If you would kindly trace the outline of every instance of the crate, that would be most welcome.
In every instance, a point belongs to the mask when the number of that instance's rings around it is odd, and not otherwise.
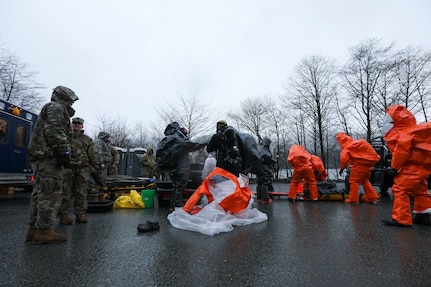
[[[161,207],[169,207],[170,205],[170,201],[171,193],[173,189],[172,182],[170,181],[159,181],[157,182],[156,183],[156,194],[158,201],[158,206]]]

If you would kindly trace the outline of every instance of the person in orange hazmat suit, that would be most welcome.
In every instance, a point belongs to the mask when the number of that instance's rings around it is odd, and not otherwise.
[[[311,161],[313,170],[315,175],[316,183],[320,181],[325,181],[327,178],[327,173],[323,162],[319,156],[315,155],[311,155]],[[304,194],[304,190],[305,188],[308,193],[308,186],[305,180],[303,178],[302,181],[298,184],[297,191],[297,200],[304,201],[305,199]]]
[[[220,202],[217,203],[227,212],[236,213],[247,208],[249,204],[251,197],[251,192],[248,186],[241,187],[237,177],[230,172],[219,167],[215,167],[210,174],[206,177],[202,183],[185,203],[183,210],[188,213],[192,212],[192,211],[202,195],[206,195],[209,204],[210,203],[215,200]],[[219,181],[223,181],[228,180],[232,181],[236,185],[233,191],[225,195],[227,196],[220,196],[220,194],[212,194],[211,191],[210,185],[215,185]]]
[[[350,197],[344,201],[347,203],[354,204],[359,204],[359,184],[362,184],[366,198],[363,200],[366,202],[377,204],[379,200],[379,197],[369,180],[373,168],[380,159],[380,157],[371,145],[366,140],[362,139],[355,140],[343,132],[337,134],[336,139],[340,145],[341,149],[340,158],[340,176],[348,164],[350,167],[350,175],[349,179],[350,189]]]
[[[394,105],[386,108],[386,117],[383,127],[384,139],[392,155],[391,167],[389,173],[394,176],[394,183],[392,187],[393,200],[392,219],[388,220],[382,220],[383,223],[392,226],[401,226],[410,227],[414,224],[430,225],[431,201],[431,195],[427,190],[427,178],[431,173],[431,142],[430,138],[431,128],[431,122],[417,124],[414,115],[402,105]],[[414,198],[413,211],[412,217],[410,197]]]
[[[315,176],[316,181],[325,181],[327,178],[327,172],[325,168],[324,164],[322,160],[319,156],[315,155],[311,155],[311,159],[313,170],[314,170]]]
[[[299,145],[292,145],[289,150],[288,159],[289,162],[293,168],[293,173],[292,178],[289,189],[288,196],[288,201],[294,202],[297,196],[297,187],[303,178],[308,184],[309,192],[310,190],[311,201],[318,201],[318,191],[314,172],[311,161],[311,156],[309,152],[305,150],[305,148]]]

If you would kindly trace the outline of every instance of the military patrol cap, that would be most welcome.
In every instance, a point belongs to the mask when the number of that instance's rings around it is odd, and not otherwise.
[[[83,119],[79,117],[75,117],[72,119],[72,123],[77,123],[84,124],[84,119]]]

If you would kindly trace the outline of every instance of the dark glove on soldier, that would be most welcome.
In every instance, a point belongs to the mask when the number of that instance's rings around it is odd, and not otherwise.
[[[232,146],[234,147],[228,151],[228,154],[231,159],[236,159],[240,156],[238,148],[236,146]]]
[[[388,174],[393,177],[397,176],[398,175],[398,171],[395,169],[391,167],[388,171]]]
[[[344,169],[340,169],[339,174],[341,177],[344,171]]]
[[[70,152],[69,150],[64,150],[60,152],[58,152],[58,164],[61,165],[65,165],[69,163],[71,159]]]

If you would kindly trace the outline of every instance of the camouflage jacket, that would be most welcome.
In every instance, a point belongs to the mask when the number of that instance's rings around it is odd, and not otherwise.
[[[109,162],[109,166],[114,166],[118,164],[119,164],[120,160],[120,156],[115,147],[111,145],[109,145],[111,156],[111,161]]]
[[[74,133],[72,137],[71,154],[71,160],[67,167],[86,167],[90,166],[96,167],[100,164],[98,156],[98,151],[96,146],[92,139],[88,136],[83,133],[78,134]]]
[[[66,150],[71,150],[71,145],[72,131],[70,123],[70,117],[67,108],[62,104],[54,101],[48,102],[50,103],[45,104],[40,113],[36,122],[30,142],[28,152],[29,161],[34,161],[43,158],[56,156],[60,153]]]
[[[95,140],[95,142],[98,152],[98,160],[99,162],[104,164],[107,165],[111,162],[112,158],[111,151],[108,143],[106,142],[102,139],[99,138]]]

